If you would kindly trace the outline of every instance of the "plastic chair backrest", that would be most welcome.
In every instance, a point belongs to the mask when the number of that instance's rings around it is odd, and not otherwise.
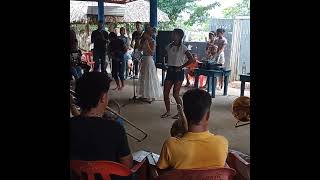
[[[88,63],[93,62],[93,57],[92,59],[93,55],[92,52],[84,52],[83,54],[85,57],[86,62]]]
[[[230,167],[236,170],[237,174],[235,177],[236,180],[250,180],[250,163],[245,160],[235,152],[232,152],[232,151],[228,153],[227,162]]]
[[[198,169],[178,170],[173,170],[157,177],[156,180],[168,180],[166,179],[175,180],[197,180],[201,179],[206,180],[232,180],[236,173],[237,172],[233,169],[229,168],[217,168],[213,169]]]
[[[87,175],[88,176],[88,180],[95,180],[94,174],[100,174],[103,179],[104,180],[111,180],[110,175],[127,176],[131,175],[133,173],[130,169],[119,163],[108,161],[89,161],[71,160],[70,163],[70,167],[73,172],[82,179],[83,179],[82,174],[83,173]]]
[[[199,76],[199,80],[200,86],[201,88],[205,86],[206,81],[205,80],[205,76],[201,75]]]

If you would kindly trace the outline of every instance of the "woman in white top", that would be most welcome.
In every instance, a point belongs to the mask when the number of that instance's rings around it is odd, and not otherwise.
[[[180,89],[183,81],[184,79],[184,72],[183,68],[195,62],[195,60],[191,54],[188,50],[188,48],[183,44],[182,40],[184,36],[184,34],[183,30],[179,29],[174,29],[172,33],[172,38],[173,42],[169,44],[166,48],[167,53],[168,57],[168,68],[164,85],[164,98],[166,109],[166,113],[160,116],[163,118],[170,116],[171,116],[170,109],[170,103],[169,94],[171,90],[172,86],[174,86],[173,91],[173,95],[175,99],[177,104],[181,104],[182,106],[182,102],[179,96]],[[173,117],[174,119],[178,119],[179,115],[178,114]]]
[[[143,33],[142,38],[140,42],[140,48],[139,48],[143,53],[143,57],[141,63],[139,80],[138,81],[138,93],[144,101],[150,102],[156,98],[160,97],[162,93],[162,89],[160,85],[160,82],[157,75],[155,64],[153,60],[153,55],[155,51],[156,44],[154,39],[152,39],[151,34],[153,32],[147,31]]]

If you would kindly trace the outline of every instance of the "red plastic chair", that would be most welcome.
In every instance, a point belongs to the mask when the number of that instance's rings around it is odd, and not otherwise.
[[[91,52],[84,52],[83,54],[84,58],[84,62],[92,68],[90,69],[91,71],[94,67],[95,62],[93,60],[93,53]]]
[[[127,176],[132,175],[130,174],[136,173],[137,176],[139,180],[147,180],[147,165],[148,161],[146,159],[141,162],[136,164],[132,169],[129,169],[120,163],[108,161],[91,161],[71,160],[70,163],[70,167],[71,171],[75,173],[76,176],[80,177],[80,180],[85,180],[84,176],[83,178],[83,173],[87,175],[88,179],[89,180],[95,180],[94,174],[100,174],[103,179],[104,180],[111,180],[111,179],[110,175]]]
[[[235,169],[237,173],[236,177],[235,175],[235,180],[250,180],[250,162],[248,162],[242,158],[241,157],[240,155],[235,152],[232,151],[228,153],[227,162],[231,168]]]
[[[200,85],[199,85],[201,88],[205,86],[207,78],[206,76],[200,75],[199,77],[199,81]]]
[[[205,86],[207,78],[206,76],[200,75],[199,78],[199,87],[202,88]],[[194,81],[195,81],[195,80],[194,76],[188,75],[189,80]]]
[[[232,180],[236,173],[237,172],[233,169],[224,167],[225,168],[205,169],[198,169],[178,170],[173,170],[169,172],[163,174],[154,179],[156,180],[197,180],[201,179],[220,180]]]
[[[206,76],[200,75],[199,78],[199,84],[200,88],[204,87],[206,83],[206,78],[207,80]],[[200,61],[196,61],[196,62],[192,64],[187,67],[189,70],[190,71],[194,72],[194,69],[199,67],[199,65]],[[188,77],[189,79],[193,79],[194,82],[194,76],[193,76],[189,74],[188,73]]]

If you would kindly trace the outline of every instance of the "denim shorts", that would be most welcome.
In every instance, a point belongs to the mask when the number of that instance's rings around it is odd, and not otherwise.
[[[171,66],[169,66],[167,70],[166,79],[164,80],[175,81],[183,81],[185,76],[184,70],[183,69],[179,71],[176,71],[177,67]]]

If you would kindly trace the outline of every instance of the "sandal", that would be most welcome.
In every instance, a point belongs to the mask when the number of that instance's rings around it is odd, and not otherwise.
[[[171,118],[173,119],[179,119],[180,115],[178,114],[176,114],[176,115]]]
[[[148,102],[150,104],[155,100],[152,98],[150,99],[149,99],[145,102]]]
[[[170,116],[172,115],[168,112],[164,113],[162,116],[161,114],[161,118],[165,118]]]

